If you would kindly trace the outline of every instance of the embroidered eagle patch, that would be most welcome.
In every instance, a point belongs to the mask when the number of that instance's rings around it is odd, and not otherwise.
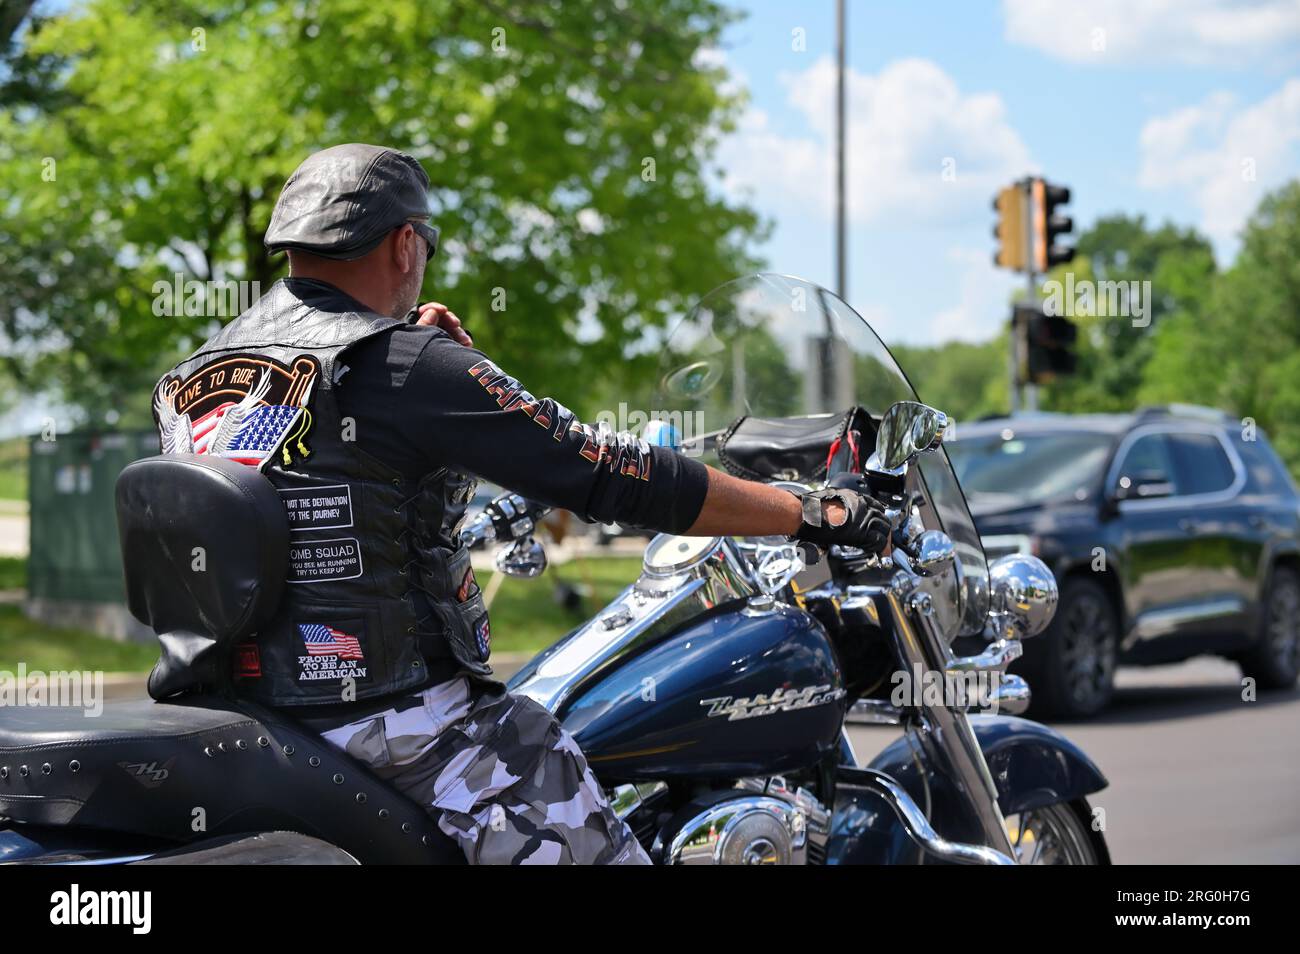
[[[153,410],[163,453],[190,453],[223,457],[261,470],[279,451],[284,465],[289,465],[294,447],[303,458],[311,453],[304,442],[312,423],[308,403],[312,388],[321,370],[314,356],[298,356],[290,366],[258,354],[227,355],[205,365],[183,381],[179,376],[166,376],[155,389]]]

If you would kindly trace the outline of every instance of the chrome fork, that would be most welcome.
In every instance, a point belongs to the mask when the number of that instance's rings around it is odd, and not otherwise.
[[[964,709],[921,704],[917,710],[925,736],[934,743],[929,747],[943,763],[980,827],[985,845],[1011,860],[1015,855],[998,803],[996,787]],[[900,657],[909,670],[919,666],[924,671],[947,672],[955,661],[935,618],[930,595],[919,588],[906,572],[900,571],[884,592],[894,622],[893,631]]]

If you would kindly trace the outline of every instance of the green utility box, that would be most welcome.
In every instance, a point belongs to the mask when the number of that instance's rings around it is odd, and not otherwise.
[[[38,436],[31,439],[29,460],[30,550],[28,565],[28,612],[52,621],[82,619],[85,625],[120,639],[131,634],[125,599],[114,504],[114,486],[119,473],[131,461],[158,453],[158,438],[152,430],[109,433],[71,432],[47,441]]]

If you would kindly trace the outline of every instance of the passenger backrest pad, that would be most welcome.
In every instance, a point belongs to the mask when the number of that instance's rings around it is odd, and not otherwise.
[[[149,680],[149,693],[158,699],[201,686],[218,687],[230,682],[230,657],[234,644],[250,636],[272,617],[282,594],[288,566],[289,530],[284,506],[272,483],[254,468],[221,458],[188,454],[170,454],[141,459],[125,467],[116,484],[116,507],[128,605],[133,615],[154,630],[162,645],[162,655]]]

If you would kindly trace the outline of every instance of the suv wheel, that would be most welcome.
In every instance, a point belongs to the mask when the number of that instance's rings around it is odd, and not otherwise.
[[[1259,687],[1265,689],[1285,689],[1295,684],[1300,673],[1300,580],[1295,571],[1285,567],[1274,568],[1262,609],[1261,630],[1255,647],[1239,659],[1243,675],[1255,679]]]
[[[1051,624],[1040,636],[1026,641],[1025,652],[1018,669],[1029,682],[1032,694],[1031,715],[1076,718],[1092,716],[1103,709],[1113,694],[1119,642],[1119,623],[1110,596],[1101,585],[1090,579],[1074,577],[1065,579],[1056,613]]]

